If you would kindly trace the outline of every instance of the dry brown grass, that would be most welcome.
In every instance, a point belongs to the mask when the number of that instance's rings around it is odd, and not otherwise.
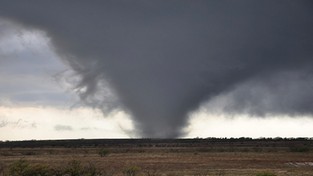
[[[93,163],[97,169],[112,173],[117,176],[122,175],[125,168],[136,166],[140,168],[140,175],[154,176],[161,175],[188,175],[203,176],[207,175],[218,176],[234,176],[238,175],[247,176],[255,176],[260,173],[271,173],[280,176],[313,176],[313,165],[309,164],[313,162],[313,152],[308,152],[304,153],[284,152],[209,152],[189,152],[180,151],[179,148],[170,148],[173,149],[153,147],[155,148],[119,148],[121,149],[107,148],[111,152],[106,156],[102,157],[98,154],[101,148],[11,148],[13,149],[5,148],[0,149],[0,176],[2,167],[5,171],[13,162],[23,159],[33,164],[44,164],[54,168],[63,167],[67,163],[73,160],[80,161],[84,166],[89,163]]]

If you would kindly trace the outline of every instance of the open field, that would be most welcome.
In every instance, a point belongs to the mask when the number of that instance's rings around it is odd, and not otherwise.
[[[0,175],[8,174],[17,163],[22,161],[34,168],[43,166],[51,170],[66,170],[70,167],[78,169],[91,167],[102,175],[131,176],[132,173],[126,171],[134,171],[135,175],[151,176],[162,175],[191,175],[202,176],[207,175],[230,176],[238,175],[249,176],[269,176],[273,175],[282,176],[313,176],[313,159],[312,140],[304,140],[296,141],[284,140],[280,141],[276,140],[263,141],[249,140],[223,140],[219,141],[201,140],[191,140],[190,141],[164,140],[145,141],[141,140],[137,141],[130,140],[113,142],[108,141],[93,147],[91,141],[88,145],[74,146],[75,142],[65,144],[74,144],[66,147],[59,143],[53,147],[49,146],[45,146],[37,143],[35,147],[24,147],[18,146],[12,147],[14,143],[4,145],[0,145]]]

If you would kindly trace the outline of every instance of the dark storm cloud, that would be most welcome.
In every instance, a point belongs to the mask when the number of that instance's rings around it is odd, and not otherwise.
[[[313,76],[312,71],[300,70],[302,71],[293,72],[279,73],[271,77],[273,78],[263,78],[261,82],[255,84],[257,85],[261,83],[262,85],[258,85],[263,89],[263,92],[257,92],[253,95],[249,96],[252,98],[242,98],[246,100],[240,106],[247,106],[249,102],[249,106],[254,108],[245,108],[252,112],[254,112],[260,115],[274,114],[278,114],[282,112],[289,115],[293,116],[302,115],[308,115],[312,116],[313,98]],[[239,106],[239,108],[235,106],[235,109],[245,109]],[[234,98],[235,97],[242,97],[235,94]],[[250,90],[254,88],[251,84]],[[257,91],[262,91],[256,88]],[[258,97],[259,101],[256,101]]]
[[[300,70],[279,71],[269,74],[256,76],[242,83],[237,85],[232,89],[211,99],[203,106],[208,112],[213,111],[221,112],[232,114],[247,114],[258,117],[262,117],[279,115],[298,116],[312,116],[313,92],[312,94],[313,86],[313,77],[311,72],[305,69]]]
[[[313,57],[313,7],[311,1],[266,0],[262,1],[241,0],[237,1],[190,1],[183,0],[175,1],[125,1],[121,0],[103,1],[44,1],[40,0],[24,1],[11,1],[1,1],[0,12],[1,17],[23,24],[29,28],[39,29],[45,31],[52,41],[56,50],[81,78],[76,90],[80,94],[82,99],[89,104],[109,111],[116,108],[125,108],[132,114],[141,135],[145,137],[175,137],[181,135],[181,129],[186,123],[188,114],[202,103],[218,96],[233,92],[226,106],[229,112],[244,112],[254,114],[255,110],[249,106],[259,106],[258,102],[263,100],[264,96],[245,96],[245,91],[250,89],[236,90],[241,85],[249,85],[252,90],[254,86],[254,78],[263,87],[273,90],[271,81],[278,81],[279,88],[283,89],[286,85],[291,98],[283,99],[278,95],[271,97],[271,102],[278,102],[285,101],[282,106],[276,105],[269,108],[261,105],[262,110],[282,114],[313,113],[313,106],[311,98],[312,90],[305,86],[287,87],[293,85],[293,79],[280,81],[280,78],[268,80],[268,76],[276,75],[282,72],[299,75],[306,74],[309,81],[312,75]],[[117,94],[118,100],[111,100],[113,94]],[[112,87],[109,92],[106,85]],[[273,92],[266,90],[262,94]],[[296,93],[303,91],[300,95]]]

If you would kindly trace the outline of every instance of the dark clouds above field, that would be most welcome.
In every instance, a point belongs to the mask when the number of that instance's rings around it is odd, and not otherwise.
[[[75,90],[86,104],[102,109],[104,113],[119,109],[125,110],[132,115],[139,133],[145,137],[176,137],[182,135],[182,129],[186,124],[189,114],[203,106],[212,111],[220,110],[222,113],[241,114],[264,117],[273,115],[302,116],[311,116],[313,112],[313,22],[313,3],[309,1],[290,1],[286,0],[268,1],[222,1],[138,1],[44,1],[40,0],[20,1],[1,1],[0,15],[3,19],[14,22],[28,30],[38,30],[44,32],[51,41],[54,49],[78,76]]]

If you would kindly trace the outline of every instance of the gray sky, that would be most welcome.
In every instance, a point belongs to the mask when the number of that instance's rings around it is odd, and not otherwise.
[[[1,28],[0,35],[0,58],[1,56],[0,65],[0,90],[1,104],[10,102],[20,104],[35,104],[44,106],[46,105],[63,106],[67,104],[72,96],[69,94],[65,94],[61,87],[56,86],[58,74],[67,69],[60,61],[57,56],[50,48],[48,38],[40,31],[32,30],[34,31],[26,30],[17,25],[1,19],[0,24]]]
[[[42,106],[60,109],[69,108],[91,108],[101,111],[103,116],[112,117],[119,113],[125,118],[131,119],[132,125],[118,129],[122,131],[129,131],[129,136],[154,137],[182,137],[193,133],[185,129],[197,130],[189,124],[196,118],[194,114],[206,114],[209,120],[215,113],[216,119],[236,116],[243,121],[252,118],[261,118],[266,120],[279,118],[283,121],[311,119],[313,111],[313,44],[312,1],[250,1],[246,0],[234,1],[139,1],[96,1],[92,2],[82,1],[3,1],[0,5],[0,64],[0,84],[0,103],[4,106]],[[56,123],[53,128],[57,131],[75,131],[71,125]]]

